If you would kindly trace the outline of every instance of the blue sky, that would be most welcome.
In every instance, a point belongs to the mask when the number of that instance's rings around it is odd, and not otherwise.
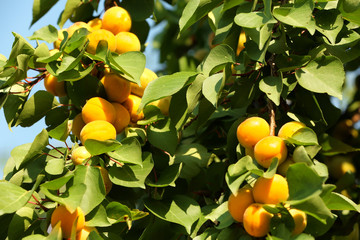
[[[57,24],[57,20],[60,13],[64,8],[67,0],[61,0],[42,18],[30,28],[30,24],[32,20],[32,0],[13,0],[11,1],[5,1],[1,4],[0,13],[0,53],[6,57],[9,56],[14,38],[11,32],[15,32],[24,37],[29,37],[37,30],[44,26],[50,24],[58,28]],[[42,129],[46,127],[43,120],[28,128],[24,128],[20,127],[9,129],[4,117],[3,108],[0,112],[0,180],[3,174],[2,171],[4,165],[9,156],[12,149],[17,146],[26,143],[32,142],[37,134],[41,132]],[[150,56],[152,57],[151,61],[147,61],[147,67],[155,71],[157,54],[149,46],[145,53],[146,56]],[[32,91],[33,92],[44,88],[42,84],[37,84]],[[104,0],[101,0],[99,10],[102,10]],[[36,41],[28,41],[35,46],[36,46]],[[68,21],[64,27],[68,27],[71,23]],[[50,44],[48,48],[53,48]],[[149,36],[148,41],[152,38]]]

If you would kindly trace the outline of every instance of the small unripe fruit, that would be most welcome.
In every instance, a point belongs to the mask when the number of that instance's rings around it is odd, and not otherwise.
[[[238,222],[242,222],[243,220],[244,213],[247,207],[253,203],[254,203],[253,195],[252,193],[252,189],[249,187],[244,187],[240,189],[239,189],[236,196],[233,194],[231,194],[228,200],[228,208],[229,212],[234,219]]]
[[[295,121],[291,121],[293,122],[288,122],[283,125],[279,130],[278,135],[278,137],[285,139],[291,138],[294,133],[300,129],[306,127],[306,126],[304,123]]]
[[[88,123],[97,120],[103,120],[107,121],[111,123],[114,123],[116,116],[116,112],[114,106],[109,102],[107,100],[100,97],[94,97],[90,99],[89,99],[83,107],[82,112],[82,117],[85,123]]]
[[[80,146],[76,148],[72,151],[72,153],[71,158],[74,165],[79,165],[83,163],[86,160],[90,158],[91,158],[91,154],[89,153],[85,147],[86,146]]]
[[[116,139],[116,130],[114,126],[110,123],[106,121],[102,120],[95,120],[85,125],[81,131],[80,135],[80,139],[83,145],[84,143],[85,145],[85,141],[89,139],[95,139],[93,140],[103,141],[111,139]]]
[[[272,160],[276,157],[278,159],[278,163],[281,164],[287,157],[287,148],[285,143],[284,140],[278,137],[274,136],[267,136],[259,141],[255,146],[254,149],[254,155],[256,160],[262,167],[267,168],[271,165]]]
[[[278,174],[274,174],[273,178],[267,179],[269,178],[260,177],[257,179],[253,187],[253,195],[255,202],[267,204],[278,204],[278,203],[286,201],[288,199],[289,195],[288,183],[284,177]]]
[[[262,139],[270,134],[270,127],[268,123],[262,118],[258,117],[250,117],[245,120],[241,123],[239,125],[237,129],[237,137],[240,144],[246,148],[253,147],[254,147],[256,143]]]
[[[245,210],[243,220],[243,224],[245,229],[248,234],[254,237],[263,237],[269,233],[270,229],[270,225],[271,219],[273,216],[272,214],[268,212],[263,208],[263,204],[255,203],[253,203]]]
[[[305,213],[305,212],[302,211],[297,209],[290,209],[289,212],[293,218],[295,225],[294,229],[292,233],[292,235],[297,235],[303,232],[305,229],[307,225],[307,217]]]
[[[78,232],[84,227],[85,221],[84,213],[83,212],[79,207],[72,213],[63,205],[59,205],[61,206],[56,207],[51,216],[51,226],[54,227],[60,220],[61,222],[61,226],[62,234],[63,238],[70,238],[73,226],[77,218],[76,231],[77,232]]]

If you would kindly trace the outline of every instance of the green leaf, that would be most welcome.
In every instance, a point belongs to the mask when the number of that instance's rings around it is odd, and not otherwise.
[[[344,82],[345,78],[345,74],[342,62],[338,58],[331,56],[322,56],[317,58],[312,61],[306,66],[300,69],[296,70],[295,74],[298,81],[301,86],[310,91],[318,93],[327,93],[332,96],[342,99],[342,86]]]
[[[283,87],[282,78],[281,76],[277,77],[272,76],[268,76],[266,77],[260,81],[259,86],[260,90],[264,92],[271,101],[275,103],[275,105],[279,106],[280,102],[280,98]]]
[[[344,154],[354,152],[360,151],[360,148],[355,148],[327,134],[319,135],[319,139],[321,147],[322,147],[321,152],[324,155],[331,156],[340,154]]]
[[[13,43],[9,58],[8,59],[6,64],[5,67],[10,67],[19,65],[18,64],[18,56],[23,55],[32,56],[35,50],[33,46],[20,35],[16,33],[13,32],[15,39]]]
[[[150,17],[153,13],[154,9],[154,1],[152,0],[139,0],[135,1],[131,0],[123,0],[119,6],[120,6],[126,9],[129,13],[131,17],[132,21],[138,22],[141,21],[145,20]],[[141,8],[138,7],[141,6]]]
[[[157,177],[159,178],[153,181],[148,178],[146,180],[146,185],[153,187],[165,187],[170,186],[175,187],[175,182],[178,178],[180,175],[182,169],[183,163],[179,163],[181,164],[175,164],[171,165],[159,173],[157,173]]]
[[[12,219],[9,225],[8,236],[9,240],[16,239],[22,239],[26,230],[30,227],[33,221],[36,220],[36,215],[33,208],[27,207],[23,207],[18,210],[17,210]]]
[[[358,25],[360,25],[360,11],[359,2],[355,0],[339,0],[338,7],[338,8],[340,11],[343,18],[349,21]]]
[[[311,59],[311,57],[310,55],[306,55],[302,56],[290,54],[291,55],[276,55],[275,62],[280,71],[285,72],[297,69],[298,68],[305,66]]]
[[[53,179],[55,180],[48,181],[42,184],[41,185],[40,187],[50,190],[57,190],[59,189],[66,184],[69,180],[73,178],[73,173],[66,175],[59,178]]]
[[[31,40],[41,40],[51,43],[57,40],[58,38],[58,31],[55,27],[51,25],[48,25],[44,27],[34,32],[33,36],[27,37]]]
[[[249,156],[244,156],[244,157],[238,160],[235,164],[231,164],[228,168],[228,170],[225,176],[225,179],[229,188],[233,194],[237,194],[238,190],[241,185],[245,180],[251,173],[248,171],[251,169],[255,169],[256,167],[253,163],[253,159]]]
[[[170,200],[164,200],[160,201],[151,199],[145,199],[144,204],[147,209],[155,215],[163,220],[179,224],[185,227],[186,231],[190,234],[191,232],[191,228],[194,222],[199,219],[201,212],[200,206],[198,204],[195,200],[189,197],[182,195],[176,195]]]
[[[244,30],[246,34],[247,37],[248,35],[251,39],[252,40],[257,43],[259,50],[261,50],[265,47],[272,35],[272,33],[274,25],[273,23],[267,23],[261,27],[257,28],[244,28]]]
[[[205,16],[213,9],[218,6],[221,2],[221,0],[190,0],[185,7],[183,11],[180,20],[179,18],[180,35],[188,28],[195,23]]]
[[[86,148],[91,154],[93,156],[99,155],[105,153],[111,152],[116,150],[120,148],[121,146],[120,142],[116,140],[112,140],[112,139],[101,141],[93,139],[88,139],[84,144]]]
[[[230,214],[228,208],[228,201],[226,201],[221,204],[217,206],[215,207],[217,208],[212,209],[211,212],[205,215],[205,219],[209,219],[210,220],[214,223],[220,222],[220,224],[216,226],[219,229],[221,229],[229,227],[234,221],[234,220]]]
[[[91,212],[86,215],[86,226],[95,227],[106,227],[111,225],[107,217],[106,209],[105,208],[102,204],[100,204],[91,211]]]
[[[108,218],[109,218],[116,221],[112,221],[112,223],[123,222],[127,221],[127,219],[132,219],[132,216],[130,208],[118,202],[110,202],[106,207],[106,211]]]
[[[130,137],[123,139],[121,142],[121,146],[114,151],[112,152],[108,152],[108,155],[113,158],[121,162],[126,163],[135,164],[141,166],[142,166],[142,151],[141,146],[138,140],[134,137]]]
[[[288,202],[291,204],[303,202],[311,198],[320,194],[322,190],[323,180],[312,168],[303,163],[295,163],[291,164],[287,172],[287,179],[289,187],[289,195]]]
[[[32,14],[32,21],[30,25],[31,26],[35,23],[49,11],[58,1],[59,0],[35,0],[33,1]]]
[[[218,71],[223,69],[227,63],[231,63],[231,64],[235,62],[235,55],[233,50],[230,46],[223,44],[219,45],[218,45],[212,49],[204,61],[201,66],[202,71],[205,76],[209,76],[214,73]]]
[[[223,74],[222,73],[218,73],[213,75],[212,75],[204,80],[202,90],[202,92],[205,98],[207,98],[209,102],[213,104],[215,108],[217,106],[218,98],[220,97],[222,88],[223,88],[224,84]]]
[[[64,158],[52,158],[48,160],[47,159],[47,163],[45,167],[45,171],[49,174],[54,175],[59,175],[63,173],[65,165],[65,161]]]
[[[64,11],[63,11],[61,15],[58,23],[60,27],[61,28],[62,28],[64,24],[72,15],[76,9],[77,8],[82,4],[82,1],[80,0],[67,0]]]
[[[69,119],[66,119],[65,121],[56,127],[50,130],[49,132],[49,136],[60,141],[65,141],[69,135],[71,130],[71,126],[69,124]]]
[[[352,201],[352,200],[341,194],[335,192],[331,192],[327,197],[323,198],[324,201],[327,207],[331,210],[347,210],[360,212],[360,206]]]
[[[126,187],[135,188],[141,188],[145,189],[145,180],[153,168],[154,164],[152,156],[148,151],[143,154],[143,161],[142,166],[138,165],[125,165],[121,167],[118,167],[114,165],[109,169],[109,175],[110,179],[114,184]]]
[[[344,24],[341,14],[335,9],[332,9],[328,10],[323,10],[315,12],[316,30],[318,31],[328,38],[331,44],[335,44],[336,43],[336,39],[338,35],[342,29]]]
[[[299,145],[318,145],[318,141],[316,133],[310,128],[304,127],[295,132],[291,137],[287,139],[288,142]]]
[[[32,191],[27,191],[24,189],[18,186],[7,181],[2,180],[1,182],[0,180],[0,191],[7,194],[2,194],[2,196],[0,199],[0,216],[5,214],[8,213],[12,213],[23,207],[31,197]]]
[[[151,125],[147,128],[147,137],[149,142],[154,146],[167,152],[173,156],[175,152],[178,144],[178,137],[176,129],[172,124],[170,118],[167,118]]]
[[[198,74],[194,72],[178,72],[171,75],[162,76],[150,82],[147,86],[144,92],[141,103],[139,107],[138,111],[143,110],[144,106],[152,102],[160,99],[174,94],[180,90],[188,81],[189,78]]]

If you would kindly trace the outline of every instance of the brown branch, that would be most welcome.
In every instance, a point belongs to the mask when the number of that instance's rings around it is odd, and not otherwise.
[[[275,136],[275,130],[276,126],[275,117],[275,112],[273,103],[268,98],[268,104],[267,104],[269,112],[270,118],[270,136]]]

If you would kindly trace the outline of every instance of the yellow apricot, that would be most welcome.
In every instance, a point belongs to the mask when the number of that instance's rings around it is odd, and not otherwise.
[[[285,143],[284,140],[279,137],[275,136],[267,136],[259,141],[255,146],[254,149],[254,153],[255,159],[259,164],[265,168],[269,167],[271,163],[273,158],[278,158],[278,163],[280,164],[286,160],[287,156],[287,148]]]
[[[242,222],[243,220],[244,213],[247,207],[251,205],[254,201],[253,197],[252,190],[250,187],[243,187],[238,190],[237,195],[231,194],[228,200],[228,209],[231,216],[238,222]]]
[[[86,124],[83,120],[82,115],[82,113],[80,113],[76,115],[73,120],[72,125],[72,132],[79,140],[80,138],[80,133],[82,129],[85,125]]]
[[[163,98],[158,101],[156,105],[160,110],[163,115],[168,116],[169,114],[169,109],[171,100],[171,96],[166,96],[168,97]]]
[[[61,222],[61,226],[62,234],[63,238],[70,238],[73,226],[77,218],[76,231],[76,232],[80,231],[84,226],[85,220],[84,214],[82,210],[78,207],[72,214],[64,205],[58,205],[60,206],[56,207],[51,216],[51,226],[54,227],[60,220]]]
[[[88,237],[92,231],[96,231],[97,232],[96,228],[94,227],[89,227],[85,226],[84,228],[79,231],[76,235],[76,240],[87,240],[88,238]]]
[[[101,82],[103,85],[108,99],[113,102],[123,103],[129,96],[131,91],[131,86],[129,81],[122,77],[114,73],[108,73],[110,74],[106,74],[102,77]]]
[[[295,224],[294,230],[292,231],[292,235],[297,235],[303,232],[305,229],[307,225],[307,218],[306,213],[300,210],[296,209],[290,209],[289,212],[293,219]]]
[[[120,133],[129,125],[130,121],[130,114],[126,108],[121,104],[116,102],[114,102],[112,103],[114,107],[116,112],[116,116],[114,124],[113,124],[118,134],[119,133]]]
[[[141,45],[140,41],[137,36],[133,33],[129,32],[120,32],[115,36],[116,40],[116,48],[115,52],[119,53],[120,54],[131,51],[140,51],[141,47]]]
[[[107,46],[110,51],[113,52],[116,50],[116,41],[115,37],[113,33],[104,29],[99,29],[91,32],[88,36],[89,43],[86,49],[88,53],[95,54],[96,52],[97,47],[100,41],[106,41],[108,46]]]
[[[337,156],[333,156],[330,160],[326,161],[326,165],[327,164],[330,176],[334,177],[335,179],[339,179],[348,172],[353,173],[357,172],[356,171],[356,169],[352,162],[352,160],[349,156],[343,155],[335,155]]]
[[[64,37],[63,33],[68,30],[66,29],[66,27],[65,29],[62,29],[58,30],[58,39],[56,41],[55,40],[53,44],[55,49],[59,49],[60,47],[60,45],[62,41],[64,38]]]
[[[263,118],[257,117],[250,117],[240,123],[237,129],[237,137],[240,144],[246,148],[247,147],[254,147],[256,143],[262,139],[270,134],[270,127],[268,123]]]
[[[268,212],[263,208],[263,204],[258,203],[254,203],[247,207],[244,213],[243,220],[243,224],[245,229],[248,234],[254,237],[263,237],[269,233],[270,229],[270,225],[271,219],[273,216],[272,214]]]
[[[253,187],[253,195],[255,202],[267,204],[277,204],[281,202],[285,201],[288,199],[289,195],[288,183],[284,177],[276,173],[273,177],[269,179],[264,177],[259,177],[256,181]]]
[[[140,78],[140,87],[138,84],[132,83],[131,84],[131,93],[132,93],[140,97],[142,97],[145,89],[150,82],[158,78],[157,74],[151,70],[147,68],[145,68]]]
[[[141,102],[141,98],[135,95],[130,94],[128,98],[123,104],[125,108],[129,111],[130,115],[130,120],[135,123],[139,120],[143,119],[144,117],[143,111],[142,111],[139,113],[137,113],[139,107]]]
[[[277,170],[279,174],[285,177],[288,169],[290,166],[290,165],[294,163],[294,161],[292,157],[288,157],[284,162],[279,165],[278,166]]]
[[[87,25],[88,25],[91,31],[92,31],[96,30],[101,29],[102,25],[102,20],[99,18],[95,18],[93,19],[89,21],[88,21]]]
[[[112,183],[109,177],[108,170],[107,172],[106,168],[99,166],[95,166],[98,168],[99,168],[101,175],[103,179],[105,190],[106,194],[107,194],[111,191],[112,185]]]
[[[83,163],[86,160],[90,158],[91,158],[91,154],[89,153],[85,147],[86,146],[79,146],[72,151],[71,158],[74,165],[79,165]]]
[[[241,32],[240,37],[239,35],[237,50],[236,54],[239,55],[241,51],[245,48],[246,37],[245,32]]]
[[[129,13],[123,8],[118,6],[114,6],[105,11],[102,21],[102,28],[112,32],[115,35],[120,32],[126,32],[130,31],[132,22]]]
[[[100,141],[104,141],[110,139],[116,139],[116,130],[114,126],[110,123],[106,121],[102,120],[95,120],[85,125],[81,131],[80,135],[80,139],[83,144],[85,144],[85,141],[89,139],[99,140]]]
[[[87,100],[87,101],[83,107],[82,112],[82,117],[85,123],[88,123],[95,120],[104,120],[109,122],[110,123],[115,123],[116,113],[114,106],[109,102],[105,99],[100,97],[94,97]]]
[[[286,123],[279,129],[278,136],[279,137],[284,139],[291,138],[294,133],[300,129],[306,127],[306,126],[304,123],[295,121],[291,121]]]
[[[80,22],[76,22],[71,25],[67,30],[68,34],[68,37],[71,37],[74,33],[77,30],[81,28],[86,28],[89,32],[90,30],[90,28],[88,24],[84,22],[78,21]]]
[[[44,80],[44,86],[46,90],[55,96],[57,96],[61,97],[66,96],[65,86],[65,82],[63,81],[59,82],[56,77],[50,74],[47,74]]]

